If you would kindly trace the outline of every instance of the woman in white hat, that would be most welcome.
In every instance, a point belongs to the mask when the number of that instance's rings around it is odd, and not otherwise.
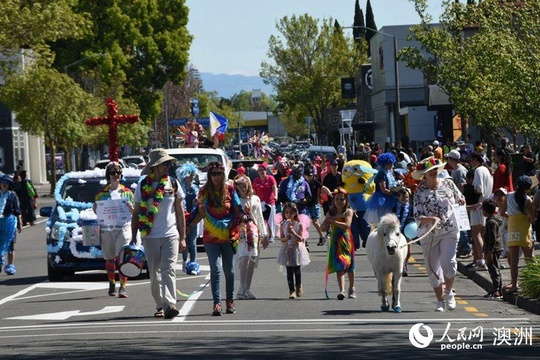
[[[465,204],[465,200],[451,178],[442,178],[437,175],[444,169],[445,163],[433,157],[429,157],[417,164],[412,176],[418,180],[424,179],[414,194],[414,217],[419,224],[417,236],[422,236],[430,229],[437,219],[440,221],[436,228],[421,243],[430,282],[437,298],[437,304],[435,311],[443,312],[445,308],[443,293],[445,290],[446,307],[449,311],[455,309],[456,303],[452,289],[457,270],[456,251],[459,235],[459,230],[452,217],[454,204]]]
[[[135,206],[133,211],[131,227],[132,231],[132,238],[131,243],[135,244],[138,230],[140,232],[150,275],[151,291],[156,304],[156,310],[155,317],[164,317],[168,319],[176,317],[179,313],[176,307],[176,264],[178,253],[184,251],[186,247],[185,234],[185,216],[183,202],[185,195],[177,180],[168,176],[170,165],[177,160],[168,154],[165,149],[154,149],[150,154],[150,160],[142,172],[143,176],[136,189],[134,198]]]

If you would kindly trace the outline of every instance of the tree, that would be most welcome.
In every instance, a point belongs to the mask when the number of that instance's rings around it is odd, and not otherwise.
[[[90,54],[107,54],[96,61],[98,71],[101,75],[103,84],[109,92],[109,96],[118,97],[113,91],[119,88],[116,84],[120,83],[124,91],[124,96],[134,101],[140,109],[141,118],[146,122],[153,120],[160,112],[163,99],[162,90],[167,82],[180,83],[186,74],[185,69],[188,62],[188,52],[192,39],[186,28],[188,17],[188,9],[185,5],[185,0],[156,1],[152,0],[112,0],[105,2],[90,0],[78,0],[73,9],[78,14],[88,14],[91,25],[82,39],[75,41],[69,39],[53,42],[51,46],[57,56],[54,64],[57,69],[83,58]],[[83,68],[89,63],[81,63],[79,67]]]
[[[276,99],[282,109],[286,112],[285,117],[291,120],[291,114],[295,115],[297,119],[309,116],[313,118],[315,128],[320,137],[326,131],[325,120],[325,111],[332,106],[345,103],[341,100],[340,81],[341,77],[353,77],[357,72],[361,64],[366,60],[363,52],[358,52],[353,38],[346,38],[341,31],[336,31],[331,19],[323,20],[319,29],[319,21],[306,14],[301,16],[283,17],[276,25],[281,37],[272,35],[268,42],[268,58],[272,59],[274,63],[263,61],[260,74],[266,84],[271,84],[277,91]]]
[[[50,151],[51,159],[55,158],[56,151],[59,145],[68,148],[80,143],[89,134],[83,122],[92,110],[92,98],[85,92],[67,75],[58,73],[55,69],[37,66],[33,66],[26,72],[10,77],[1,91],[2,100],[17,114],[17,121],[20,125],[22,130],[31,134],[44,137],[46,145]],[[56,185],[56,174],[55,160],[51,164],[51,195]]]
[[[259,101],[252,102],[252,92],[243,90],[241,92],[233,95],[230,100],[230,104],[235,111],[266,111],[268,110],[273,111],[277,106],[276,102],[263,92],[261,95],[261,100]]]
[[[89,24],[83,14],[76,14],[71,9],[72,0],[36,0],[32,1],[22,0],[2,0],[0,4],[0,51],[3,58],[0,64],[0,77],[6,79],[18,68],[17,60],[14,55],[24,49],[26,54],[41,61],[50,60],[52,55],[46,43],[60,39],[78,39],[82,34],[82,30]]]
[[[366,33],[365,25],[364,16],[362,9],[361,9],[359,4],[359,0],[356,0],[355,5],[355,10],[353,26],[353,33],[354,39],[357,43],[361,44],[362,43],[362,39],[365,39]],[[368,55],[369,58],[369,52],[367,55]]]
[[[366,9],[366,25],[365,38],[367,43],[368,49],[368,54],[371,54],[370,49],[370,41],[372,37],[376,34],[378,29],[377,28],[374,17],[373,11],[371,5],[370,0],[367,0]]]
[[[421,49],[404,48],[400,56],[410,67],[421,69],[448,94],[457,111],[464,117],[468,117],[489,135],[502,135],[502,129],[514,134],[523,133],[527,136],[536,137],[540,128],[538,120],[540,116],[540,101],[537,95],[540,90],[540,30],[540,3],[536,1],[518,2],[503,2],[496,0],[487,0],[474,4],[446,3],[440,26],[431,25],[431,17],[426,11],[426,0],[415,0],[415,6],[422,20],[421,24],[411,27],[411,39],[417,40],[421,45]]]

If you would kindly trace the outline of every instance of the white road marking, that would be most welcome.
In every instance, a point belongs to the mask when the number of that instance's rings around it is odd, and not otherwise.
[[[29,315],[25,316],[21,316],[6,318],[6,320],[66,320],[74,316],[85,316],[105,314],[120,312],[126,307],[124,306],[107,306],[100,310],[85,312],[81,312],[81,310],[68,311],[51,313]]]
[[[195,305],[196,301],[200,298],[204,290],[209,284],[208,281],[204,284],[201,284],[199,290],[195,293],[189,296],[187,300],[186,300],[181,308],[177,317],[172,320],[174,322],[184,322],[186,318]],[[211,275],[209,273],[205,278],[205,280],[209,280]]]

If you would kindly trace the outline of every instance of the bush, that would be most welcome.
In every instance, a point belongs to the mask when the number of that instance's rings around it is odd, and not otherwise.
[[[534,256],[531,260],[527,261],[526,266],[519,274],[520,282],[521,293],[526,296],[533,298],[540,298],[540,256]]]

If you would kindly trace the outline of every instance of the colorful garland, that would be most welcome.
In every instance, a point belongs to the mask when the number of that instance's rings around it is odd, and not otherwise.
[[[434,166],[437,166],[442,164],[442,161],[433,157],[431,157],[417,164],[415,169],[418,171],[423,171],[428,169]]]
[[[158,207],[160,202],[163,200],[165,187],[168,183],[168,175],[164,174],[160,179],[154,192],[152,184],[155,180],[155,176],[152,172],[141,181],[141,194],[140,211],[138,218],[139,229],[142,236],[148,236],[150,233],[153,226],[155,216],[159,211]],[[153,197],[153,201],[149,207],[148,201]]]

